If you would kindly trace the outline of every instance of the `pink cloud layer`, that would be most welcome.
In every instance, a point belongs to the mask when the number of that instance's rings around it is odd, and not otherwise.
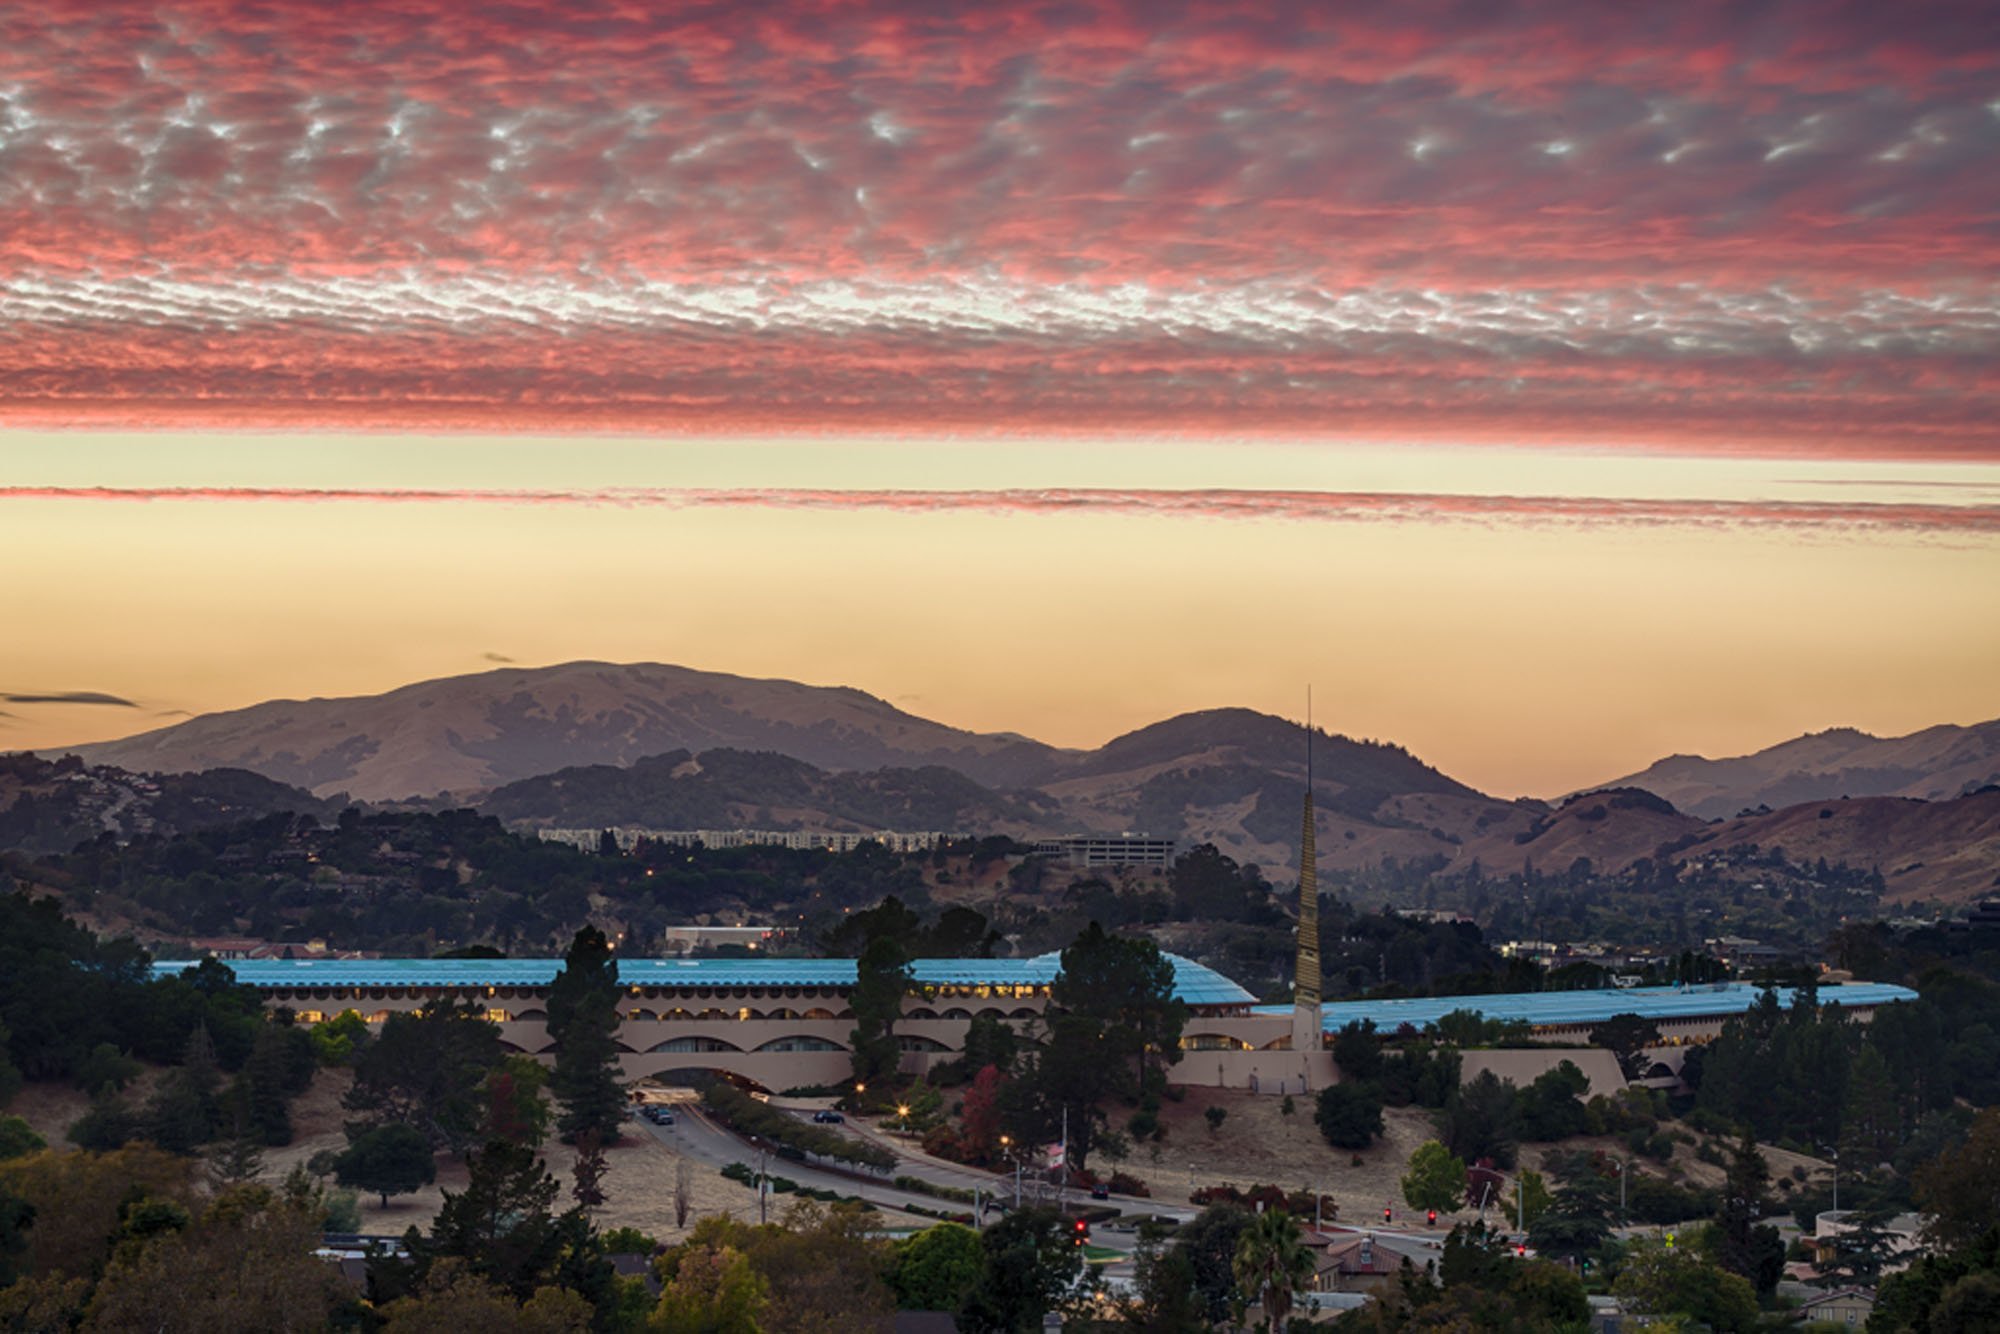
[[[1529,7],[1235,3],[643,5],[602,0],[543,6],[53,1],[0,14],[0,422],[430,425],[455,419],[673,430],[1164,429],[1620,438],[1694,446],[1999,456],[2000,42],[1987,5],[1832,2],[1631,7],[1563,0]]]
[[[1329,522],[1491,522],[1639,526],[1747,526],[1807,529],[1870,529],[1943,534],[2000,535],[2000,505],[1860,502],[1674,499],[1234,489],[1060,488],[969,490],[786,488],[623,488],[575,489],[199,487],[13,487],[0,487],[0,500],[108,502],[452,504],[559,507],[885,511],[918,514],[965,512],[1035,515],[1090,513],[1192,519],[1282,519]]]

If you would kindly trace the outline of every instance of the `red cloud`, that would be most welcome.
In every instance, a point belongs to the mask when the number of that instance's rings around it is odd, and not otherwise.
[[[1366,12],[1309,3],[1028,5],[578,3],[543,7],[172,3],[141,7],[57,0],[0,15],[0,419],[57,421],[605,422],[648,429],[1124,428],[1593,437],[1895,453],[1995,453],[1995,359],[2000,43],[1983,5],[1694,2],[1655,12],[1565,0],[1522,11],[1415,2]],[[1401,310],[1378,327],[1287,326],[1262,299],[1273,288],[1335,305],[1361,292]],[[787,294],[840,280],[857,291],[802,315]],[[991,328],[979,328],[974,297],[996,288],[1023,295]],[[1210,303],[1210,317],[1146,322],[1147,303]],[[910,308],[908,293],[970,292],[961,312]],[[649,312],[632,294],[671,288],[675,308]]]
[[[1087,512],[1204,519],[1257,518],[1333,522],[1488,522],[1644,526],[1770,526],[1820,530],[1887,529],[1917,533],[1990,535],[2000,533],[2000,505],[1627,499],[1623,498],[1209,489],[1071,488],[980,490],[905,490],[800,488],[733,488],[490,489],[173,487],[169,488],[0,487],[0,500],[123,502],[465,504],[647,508],[761,508],[928,513],[962,511],[1039,514]]]

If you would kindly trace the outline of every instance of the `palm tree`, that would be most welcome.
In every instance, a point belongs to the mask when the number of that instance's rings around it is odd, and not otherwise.
[[[1258,1215],[1240,1237],[1232,1269],[1240,1291],[1260,1302],[1273,1334],[1282,1334],[1285,1321],[1292,1308],[1295,1295],[1307,1288],[1315,1269],[1312,1253],[1303,1243],[1296,1220],[1282,1210],[1268,1209]]]

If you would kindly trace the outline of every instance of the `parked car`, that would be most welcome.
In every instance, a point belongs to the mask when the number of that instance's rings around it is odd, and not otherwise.
[[[1111,1192],[1107,1184],[1099,1183],[1092,1186],[1090,1190],[1090,1197],[1094,1200],[1109,1200]]]
[[[832,1124],[844,1123],[844,1117],[840,1112],[829,1109],[822,1109],[815,1112],[811,1118],[814,1122]]]

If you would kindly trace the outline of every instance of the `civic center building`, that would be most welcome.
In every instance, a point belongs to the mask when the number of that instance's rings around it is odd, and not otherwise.
[[[1308,794],[1304,813],[1299,913],[1300,940],[1291,1005],[1259,1006],[1250,992],[1208,967],[1171,953],[1175,996],[1188,1007],[1180,1058],[1168,1075],[1174,1083],[1307,1093],[1337,1080],[1326,1037],[1352,1021],[1371,1020],[1383,1034],[1420,1030],[1453,1010],[1471,1010],[1489,1019],[1525,1021],[1546,1051],[1466,1052],[1464,1078],[1487,1069],[1523,1084],[1564,1058],[1577,1061],[1598,1093],[1623,1080],[1609,1052],[1585,1048],[1592,1025],[1629,1012],[1651,1020],[1664,1038],[1649,1077],[1672,1081],[1687,1047],[1718,1035],[1724,1022],[1755,1004],[1759,989],[1744,983],[1321,1003],[1312,805]],[[723,1073],[769,1091],[838,1083],[850,1077],[854,959],[620,959],[621,1021],[616,1035],[624,1075],[632,1082],[689,1072]],[[262,990],[270,1005],[290,1007],[304,1023],[318,1023],[351,1009],[373,1025],[438,999],[479,1004],[510,1050],[552,1060],[545,1006],[560,959],[507,960],[344,959],[248,960],[231,964],[239,982]],[[913,985],[895,1029],[905,1074],[918,1075],[961,1054],[974,1017],[1005,1020],[1031,1041],[1038,1035],[1061,957],[1052,953],[1023,959],[920,959],[912,963]],[[1818,998],[1865,1022],[1878,1006],[1917,998],[1902,986],[1854,983],[1819,988]],[[155,973],[178,972],[191,964],[161,962]]]

